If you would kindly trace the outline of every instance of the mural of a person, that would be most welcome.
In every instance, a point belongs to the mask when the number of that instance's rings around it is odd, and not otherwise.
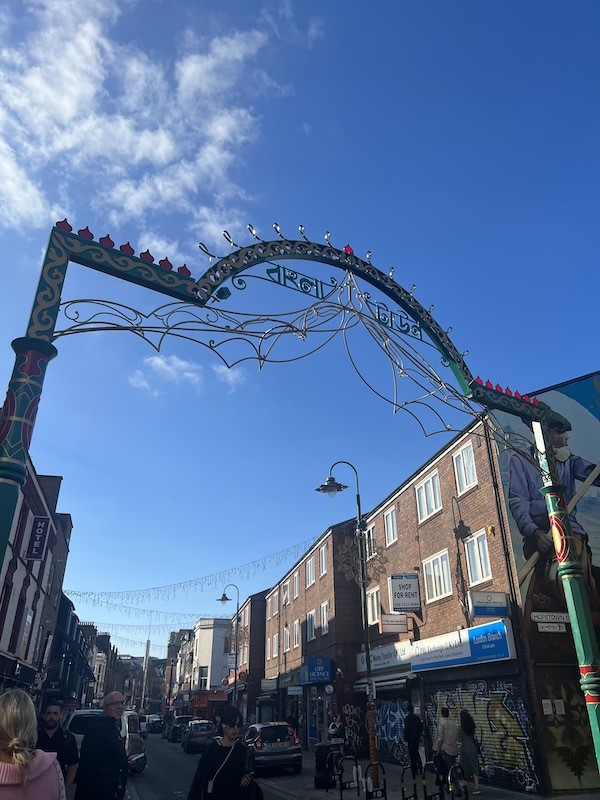
[[[540,491],[543,485],[540,468],[536,465],[532,450],[531,458],[516,452],[511,458],[509,469],[509,507],[523,540],[523,552],[527,562],[518,575],[522,584],[531,570],[535,569],[535,588],[531,597],[535,608],[551,607],[557,603],[562,607],[564,603],[561,582],[557,572],[557,565],[545,500]],[[596,465],[571,453],[568,443],[571,424],[558,414],[549,426],[549,438],[556,459],[559,479],[565,490],[566,501],[569,505],[576,495],[579,482],[583,483],[596,469]],[[569,515],[575,545],[589,590],[591,609],[600,610],[600,568],[593,566],[587,533],[577,519],[575,505]],[[600,486],[600,473],[592,480],[595,486]]]

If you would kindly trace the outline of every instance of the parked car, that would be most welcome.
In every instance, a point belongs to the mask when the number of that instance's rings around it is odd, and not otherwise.
[[[129,768],[132,773],[141,773],[147,765],[144,740],[141,734],[138,714],[133,711],[125,711],[121,719],[121,727],[120,734],[125,743],[125,749],[128,759],[130,759]],[[80,709],[72,712],[67,719],[64,727],[74,735],[79,751],[85,734],[91,722],[103,714],[102,709]]]
[[[148,729],[148,733],[161,733],[163,729],[163,722],[160,715],[148,715],[147,721]]]
[[[192,721],[193,717],[189,715],[175,716],[167,725],[166,734],[167,741],[174,742],[180,741],[184,729],[190,721]]]
[[[147,737],[148,730],[147,721],[147,716],[145,715],[139,715],[140,731],[144,739],[145,738]]]
[[[183,730],[181,740],[182,747],[185,753],[189,754],[195,752],[199,752],[203,751],[212,739],[214,726],[210,720],[194,719],[188,723],[187,727]]]
[[[296,774],[300,774],[302,770],[302,751],[300,741],[295,731],[285,722],[256,723],[250,727],[243,738],[244,743],[248,749],[250,769],[255,772],[260,769],[270,766],[283,766],[292,767]]]

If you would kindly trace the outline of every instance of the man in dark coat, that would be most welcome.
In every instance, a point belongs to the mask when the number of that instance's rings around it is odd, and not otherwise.
[[[419,745],[423,730],[422,722],[418,716],[414,714],[414,708],[409,703],[408,708],[408,713],[404,721],[404,738],[407,744],[413,778],[422,773],[423,766],[419,752]]]
[[[77,779],[77,788],[75,800],[123,800],[128,772],[128,766],[124,743],[120,735],[121,720],[124,710],[124,698],[120,692],[110,692],[103,700],[103,714],[91,723],[82,743]]]
[[[77,744],[74,735],[61,727],[60,720],[62,711],[60,703],[56,700],[49,700],[44,708],[38,731],[37,748],[46,752],[55,752],[63,773],[66,790],[73,784],[77,770],[79,758]]]

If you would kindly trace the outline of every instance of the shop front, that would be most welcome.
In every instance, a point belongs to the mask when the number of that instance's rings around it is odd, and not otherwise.
[[[488,783],[522,791],[539,791],[539,777],[536,770],[524,675],[517,660],[511,621],[507,619],[499,619],[480,625],[417,641],[404,641],[371,650],[371,664],[376,690],[377,728],[381,761],[406,763],[407,759],[403,737],[405,719],[409,702],[419,711],[424,724],[427,755],[430,756],[442,707],[448,706],[451,718],[457,721],[460,710],[464,708],[474,717],[482,744],[482,773]],[[360,693],[365,691],[366,662],[364,652],[357,655],[357,669],[360,679],[355,688]]]
[[[332,681],[334,673],[333,662],[328,656],[319,658],[309,658],[306,665],[299,668],[299,683],[303,690],[303,713],[300,719],[300,734],[305,748],[309,749],[319,742],[328,741],[327,730],[330,721],[333,717],[332,695],[334,690]]]

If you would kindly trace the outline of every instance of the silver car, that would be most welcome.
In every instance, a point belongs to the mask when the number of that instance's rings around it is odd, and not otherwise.
[[[255,772],[260,769],[271,766],[280,766],[291,767],[296,774],[300,774],[302,770],[302,748],[296,732],[285,722],[253,723],[242,738],[248,750],[250,770]]]

